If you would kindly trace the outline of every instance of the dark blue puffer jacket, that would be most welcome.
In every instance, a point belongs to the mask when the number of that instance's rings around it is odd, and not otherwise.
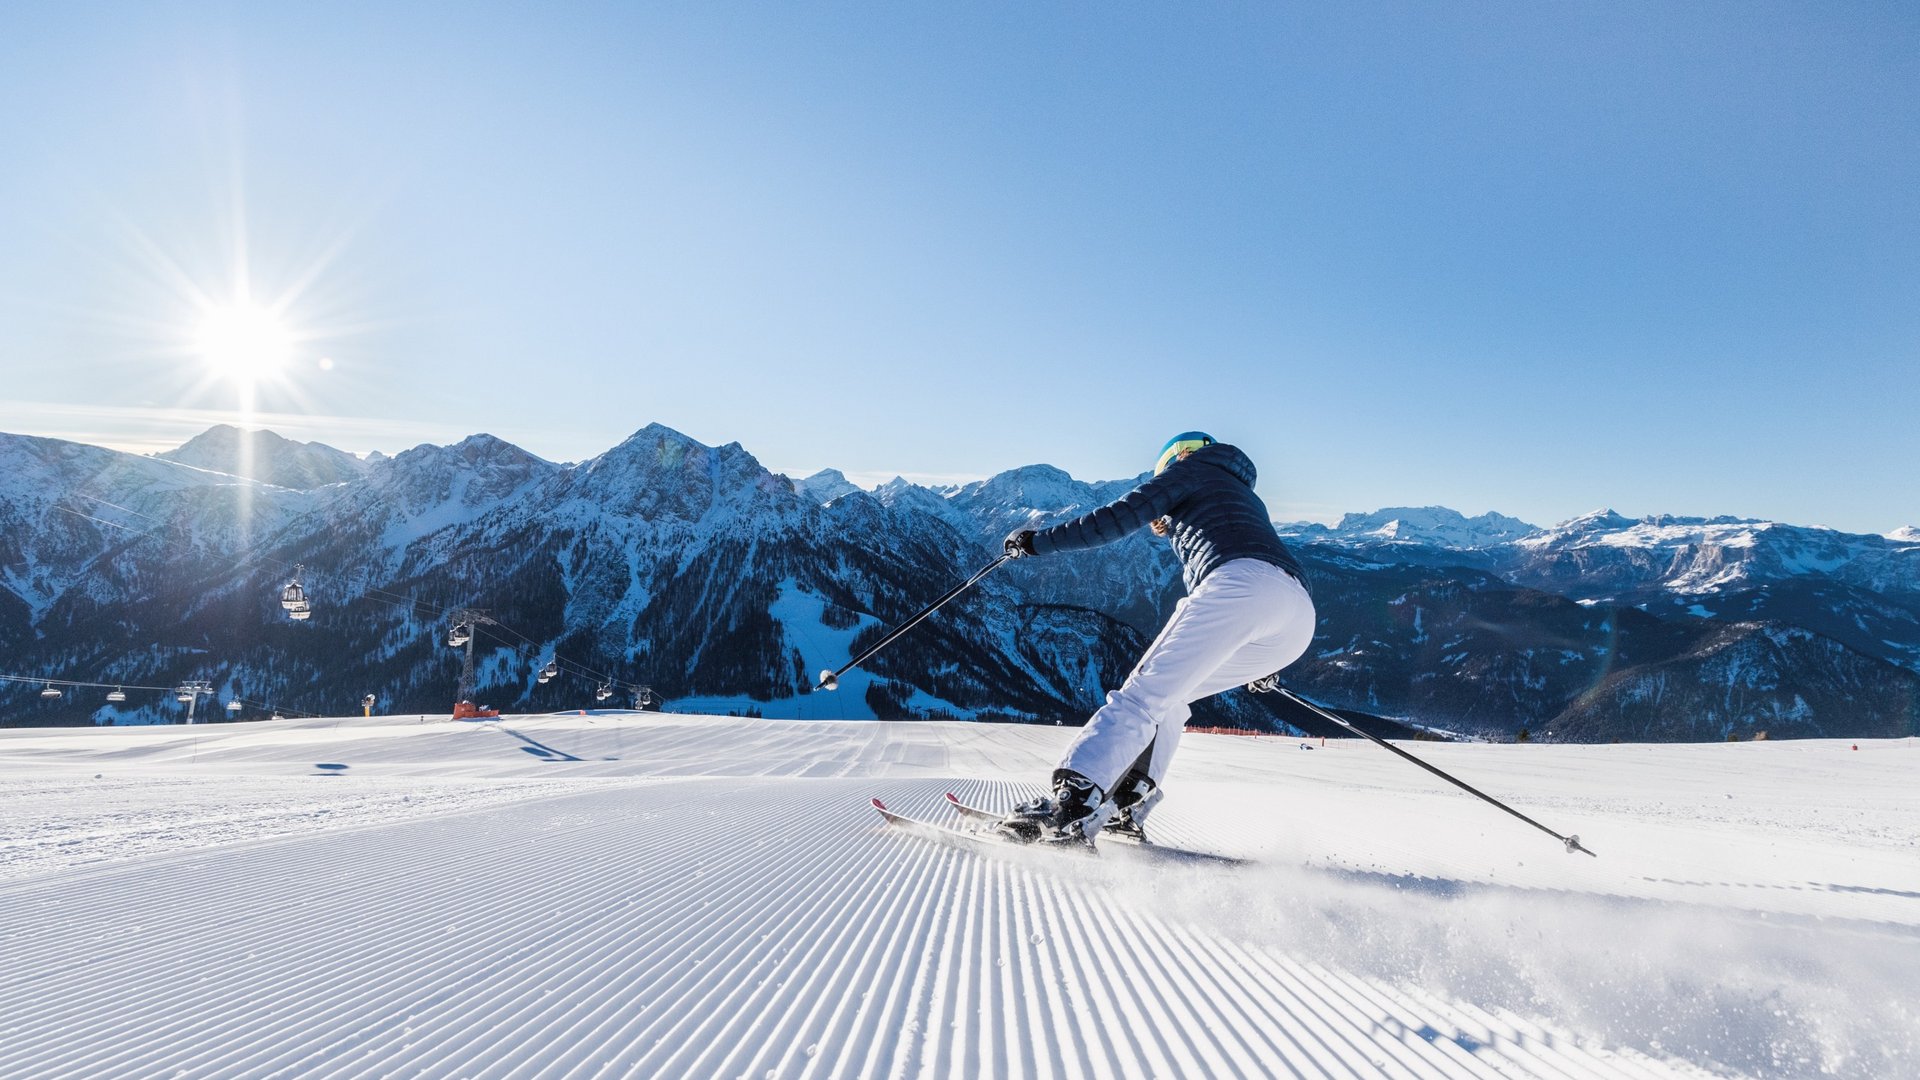
[[[1216,566],[1231,559],[1250,558],[1274,564],[1305,583],[1300,566],[1277,535],[1262,500],[1254,493],[1255,467],[1243,452],[1228,444],[1210,444],[1171,464],[1160,474],[1114,502],[1066,522],[1036,532],[1032,542],[1035,554],[1088,548],[1116,541],[1163,516],[1171,517],[1170,538],[1181,565],[1189,592]]]

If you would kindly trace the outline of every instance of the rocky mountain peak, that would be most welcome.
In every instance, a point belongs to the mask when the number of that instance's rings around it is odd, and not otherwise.
[[[510,442],[488,433],[476,433],[449,448],[453,454],[470,465],[481,465],[524,467],[552,464]]]
[[[652,472],[678,472],[691,464],[697,467],[716,467],[735,472],[766,472],[759,462],[736,441],[718,447],[710,446],[674,429],[658,423],[650,423],[611,449],[585,463],[584,469],[636,469]]]
[[[161,459],[296,490],[307,490],[357,478],[367,472],[370,465],[353,455],[318,442],[303,443],[285,438],[267,429],[252,430],[219,423],[175,449],[153,455]]]
[[[459,471],[491,472],[500,470],[527,471],[555,470],[559,467],[507,441],[486,433],[477,433],[451,445],[424,443],[369,465],[385,476],[441,475]]]
[[[1051,465],[1037,464],[1008,470],[987,479],[962,486],[950,496],[955,503],[971,513],[982,511],[1052,514],[1092,507],[1097,499],[1092,485],[1076,480],[1063,470]]]
[[[1518,519],[1492,512],[1469,518],[1459,512],[1442,506],[1384,508],[1367,514],[1347,513],[1332,531],[1335,535],[1380,541],[1421,543],[1456,549],[1482,549],[1526,537],[1540,531],[1537,527]]]
[[[702,518],[724,501],[751,500],[762,496],[793,499],[796,487],[787,477],[772,473],[736,441],[714,448],[664,425],[653,423],[634,433],[623,442],[574,470],[572,494],[613,509],[619,509],[648,518],[661,514],[691,520]]]
[[[1576,517],[1555,526],[1555,531],[1584,532],[1626,528],[1635,524],[1636,519],[1629,518],[1609,508],[1601,508]]]
[[[797,482],[795,487],[805,497],[811,501],[824,504],[847,495],[856,493],[862,490],[848,480],[843,473],[836,469],[828,468],[819,471]]]

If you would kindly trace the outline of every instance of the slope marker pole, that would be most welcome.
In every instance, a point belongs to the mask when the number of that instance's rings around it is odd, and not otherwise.
[[[1275,688],[1281,696],[1307,709],[1316,715],[1364,737],[1433,774],[1516,817],[1560,841],[1567,853],[1582,852],[1594,857],[1598,856],[1582,845],[1577,835],[1562,835],[1535,820],[1413,755],[1358,727],[1334,713],[1320,707],[1283,686]]]

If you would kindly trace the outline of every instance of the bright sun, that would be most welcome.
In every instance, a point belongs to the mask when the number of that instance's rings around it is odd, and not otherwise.
[[[251,384],[275,373],[289,361],[294,340],[271,311],[249,301],[242,301],[231,305],[209,310],[196,335],[196,347],[208,364],[221,374],[244,384]]]

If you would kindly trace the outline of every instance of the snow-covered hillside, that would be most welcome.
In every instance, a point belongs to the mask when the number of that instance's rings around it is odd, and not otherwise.
[[[1573,746],[1418,745],[1432,760],[1584,840],[1601,858],[1583,858],[1370,745],[1189,734],[1156,827],[1164,838],[1256,859],[1237,870],[1158,869],[1121,858],[947,846],[882,828],[867,798],[936,816],[947,790],[998,804],[1029,792],[1073,732],[1047,727],[926,723],[809,723],[597,712],[461,724],[402,717],[167,728],[0,731],[9,823],[0,842],[0,1075],[29,1077],[240,1076],[1336,1076],[1633,1077],[1718,1075],[1887,1077],[1920,1075],[1920,824],[1915,741]]]

